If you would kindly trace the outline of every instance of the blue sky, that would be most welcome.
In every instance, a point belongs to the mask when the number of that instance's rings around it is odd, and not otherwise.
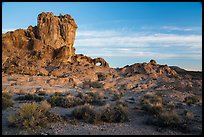
[[[53,12],[57,17],[60,13],[65,14],[70,14],[75,20],[78,26],[75,43],[76,53],[83,54],[93,57],[102,57],[109,62],[111,67],[122,67],[126,65],[130,65],[136,63],[149,62],[150,59],[155,59],[160,64],[166,64],[170,66],[178,66],[190,70],[202,70],[202,6],[200,2],[16,2],[4,2],[2,5],[2,31],[4,32],[21,28],[25,29],[30,25],[34,26],[37,25],[37,15],[42,12]]]

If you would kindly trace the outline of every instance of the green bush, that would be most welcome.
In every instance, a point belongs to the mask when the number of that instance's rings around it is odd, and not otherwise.
[[[6,110],[5,109],[12,106],[13,104],[12,100],[10,99],[12,98],[11,94],[7,93],[8,92],[3,92],[2,95],[2,110]]]
[[[77,119],[81,119],[85,121],[85,122],[92,123],[97,123],[100,119],[100,113],[98,113],[98,112],[94,110],[94,107],[88,104],[84,104],[86,105],[76,107],[72,112],[72,116],[76,118]]]
[[[21,101],[26,100],[39,102],[45,99],[43,98],[45,97],[41,97],[37,95],[33,94],[25,94],[27,95],[22,95],[17,97],[17,98],[14,99],[17,101]]]

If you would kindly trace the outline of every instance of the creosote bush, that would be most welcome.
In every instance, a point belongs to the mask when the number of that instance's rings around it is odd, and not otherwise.
[[[6,110],[5,109],[12,106],[13,104],[12,99],[10,98],[12,98],[11,94],[10,94],[7,92],[2,92],[2,110]]]
[[[16,114],[12,115],[10,115],[8,119],[11,125],[16,126],[20,128],[25,128],[29,130],[34,130],[42,128],[47,126],[48,123],[53,121],[53,118],[52,120],[54,113],[52,116],[51,113],[49,111],[51,107],[49,103],[47,101],[43,101],[39,103],[41,104],[34,103],[36,102],[30,103],[24,103],[17,112]]]

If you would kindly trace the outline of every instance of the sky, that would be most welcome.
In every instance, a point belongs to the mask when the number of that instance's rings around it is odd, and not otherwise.
[[[2,33],[20,28],[25,29],[30,25],[34,26],[37,25],[37,16],[42,12],[53,12],[57,17],[60,13],[65,14],[69,14],[74,18],[78,28],[76,34],[76,39],[74,45],[76,49],[76,54],[83,54],[93,58],[98,57],[102,57],[108,62],[110,66],[115,68],[138,63],[148,62],[152,59],[156,60],[158,64],[166,64],[169,66],[178,66],[187,70],[202,71],[202,6],[200,2],[2,2]]]

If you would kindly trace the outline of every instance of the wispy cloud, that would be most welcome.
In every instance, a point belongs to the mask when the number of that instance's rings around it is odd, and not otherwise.
[[[160,27],[163,29],[173,31],[192,31],[199,30],[200,29],[201,31],[201,28],[195,27],[184,27],[170,26],[162,26],[164,27]]]
[[[122,51],[123,50],[119,51],[117,49],[112,52],[107,52],[107,50],[104,50],[99,48],[99,49],[97,50],[101,52],[92,52],[88,53],[89,56],[96,57],[100,57],[98,56],[103,57],[130,57],[134,58],[143,57],[151,58],[164,59],[170,59],[168,58],[175,59],[183,59],[188,58],[195,59],[202,58],[202,55],[200,54],[184,54],[168,53],[169,54],[156,52],[145,51],[147,52],[139,51],[134,51],[126,50],[126,52]]]

